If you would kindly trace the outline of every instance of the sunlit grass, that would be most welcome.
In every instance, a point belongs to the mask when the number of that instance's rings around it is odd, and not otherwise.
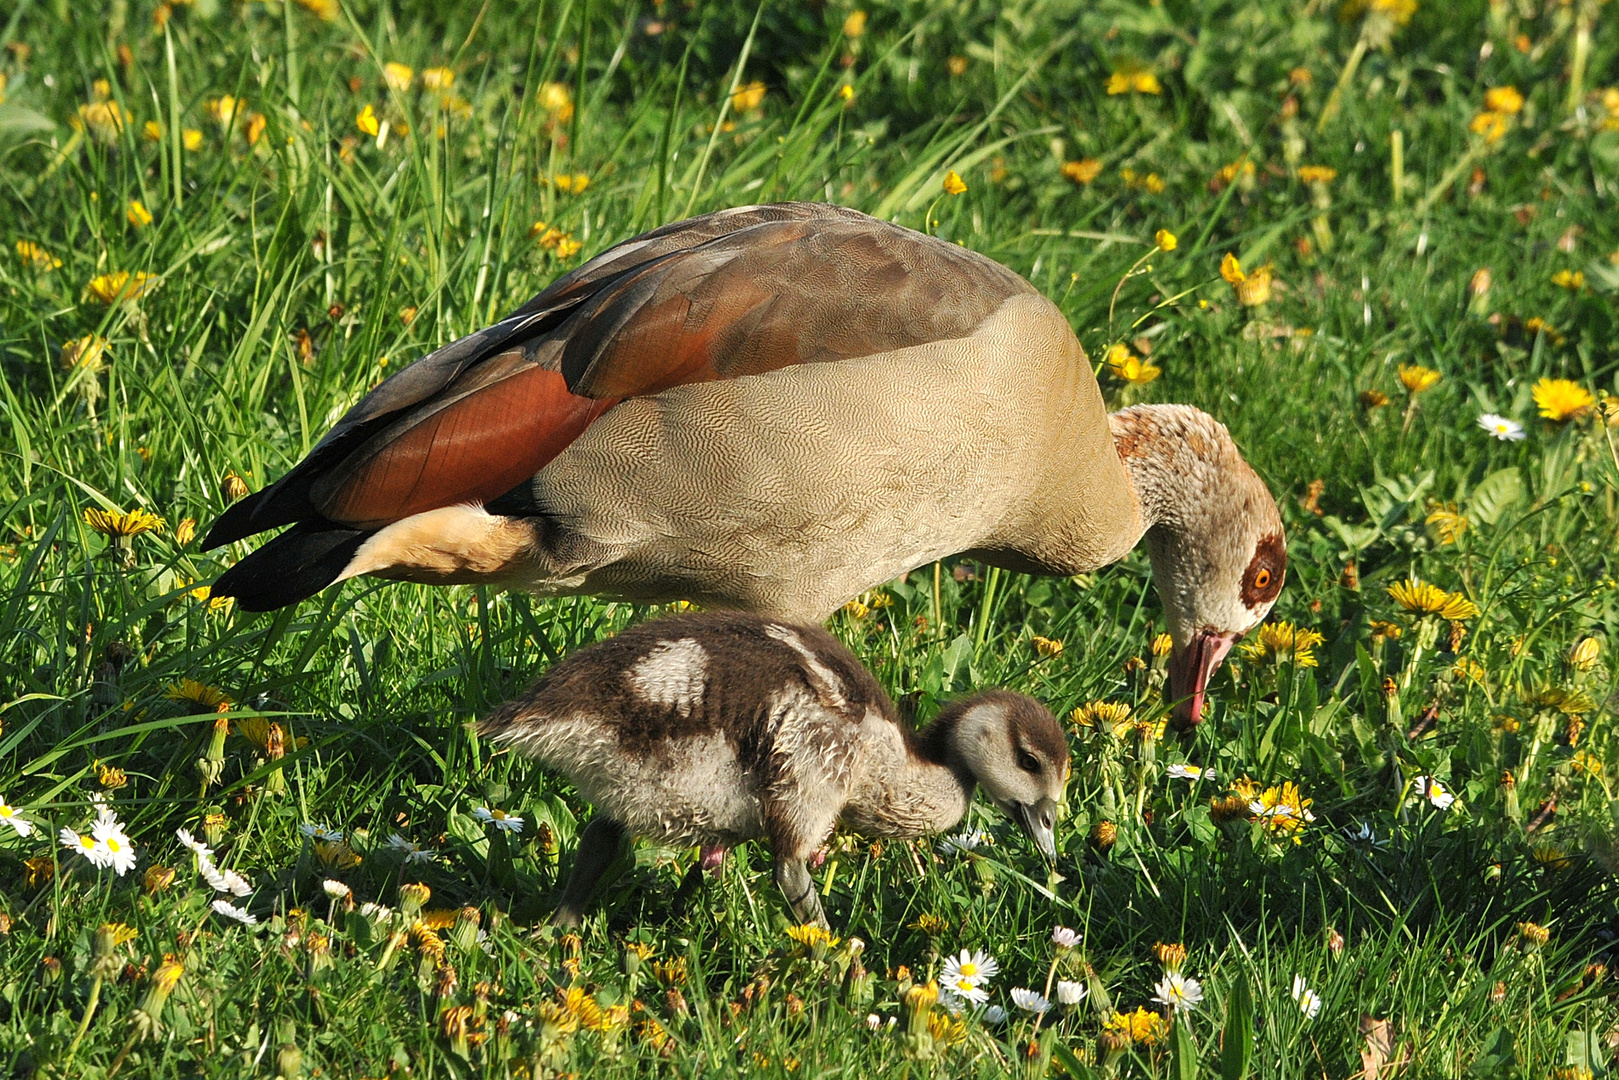
[[[7,1072],[55,1075],[321,1075],[963,1074],[1236,1075],[1251,1039],[1251,1076],[1603,1074],[1616,1019],[1606,977],[1619,853],[1611,679],[1619,518],[1615,296],[1619,286],[1619,34],[1594,5],[1183,3],[798,5],[547,5],[543,10],[198,2],[71,17],[68,4],[18,5],[0,33],[0,409],[0,1044]],[[436,346],[486,324],[615,241],[690,213],[782,198],[835,200],[1002,259],[1062,306],[1096,364],[1110,404],[1185,400],[1218,415],[1277,494],[1289,531],[1290,574],[1274,620],[1216,679],[1212,717],[1185,743],[1163,732],[1161,618],[1142,557],[1074,581],[1019,577],[963,561],[916,572],[846,607],[831,626],[921,718],[948,694],[999,684],[1035,693],[1072,724],[1076,761],[1054,875],[983,806],[954,848],[839,838],[817,877],[839,942],[790,937],[764,852],[744,848],[683,908],[675,893],[693,853],[643,846],[611,871],[600,914],[576,940],[541,929],[585,806],[556,778],[480,744],[465,726],[564,654],[655,612],[629,606],[356,581],[279,615],[244,617],[205,586],[246,548],[201,554],[196,537],[229,502],[283,474],[369,386]],[[949,1014],[927,987],[964,947],[999,962],[983,989],[1007,1018]],[[97,842],[99,792],[140,860],[122,877],[61,845],[62,828]],[[1202,997],[1168,1024],[1162,954]],[[1016,987],[1058,1003],[1037,1022]]]

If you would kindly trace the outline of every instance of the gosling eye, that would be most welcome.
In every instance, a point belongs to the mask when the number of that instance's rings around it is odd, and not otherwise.
[[[1019,753],[1018,762],[1019,767],[1028,772],[1033,773],[1040,773],[1040,762],[1031,754],[1025,751]]]

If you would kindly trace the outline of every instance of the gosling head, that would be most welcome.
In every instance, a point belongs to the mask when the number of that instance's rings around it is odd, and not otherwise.
[[[1145,544],[1173,643],[1169,672],[1176,727],[1187,728],[1200,722],[1207,683],[1234,644],[1268,615],[1281,589],[1286,572],[1286,546],[1280,515],[1270,491],[1238,452],[1225,427],[1198,409],[1177,405],[1136,406],[1110,416],[1116,448],[1132,477],[1147,525]]]
[[[947,752],[952,765],[967,772],[1001,810],[1018,823],[1048,860],[1056,859],[1054,832],[1057,808],[1070,772],[1070,755],[1067,740],[1053,715],[1036,700],[1021,694],[996,689],[950,703],[937,721],[947,732]]]

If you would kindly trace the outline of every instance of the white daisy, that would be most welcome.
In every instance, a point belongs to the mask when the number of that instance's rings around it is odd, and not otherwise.
[[[1064,980],[1059,980],[1056,985],[1057,1000],[1061,1005],[1070,1007],[1078,1004],[1088,995],[1088,987],[1081,982]]]
[[[866,1025],[868,1029],[874,1032],[879,1031],[882,1025],[882,1019],[877,1013],[869,1013],[865,1020]]]
[[[487,825],[492,823],[499,831],[521,834],[525,820],[520,816],[509,814],[502,810],[485,807],[478,807],[473,812],[474,816],[481,822]]]
[[[1060,948],[1069,949],[1077,947],[1080,937],[1077,931],[1063,926],[1057,926],[1052,930],[1051,941]]]
[[[330,899],[337,900],[349,896],[351,892],[350,887],[341,881],[333,879],[325,879],[322,883],[323,890]]]
[[[434,856],[432,852],[409,840],[397,833],[393,833],[388,842],[389,847],[402,858],[405,864],[431,862]]]
[[[998,964],[992,956],[980,950],[971,954],[964,948],[959,957],[951,956],[945,959],[940,977],[941,990],[965,1002],[980,1004],[987,1001],[988,995],[983,985],[999,972]]]
[[[228,892],[238,897],[245,897],[253,891],[251,884],[234,870],[218,868],[210,858],[199,858],[199,872],[217,892]]]
[[[968,1005],[977,1005],[985,1003],[988,999],[987,989],[967,978],[958,978],[951,982],[940,985],[940,1004],[954,1014],[958,1014]]]
[[[1307,986],[1303,976],[1294,975],[1291,995],[1307,1019],[1312,1020],[1316,1017],[1322,1006],[1322,1000],[1319,994]]]
[[[136,865],[137,860],[132,842],[116,819],[110,816],[99,820],[94,824],[92,833],[97,844],[105,853],[105,865],[112,867],[119,876],[123,876]]]
[[[0,820],[11,826],[22,838],[30,836],[34,828],[33,823],[19,816],[17,810],[2,799],[0,799]]]
[[[958,833],[943,839],[936,845],[940,854],[965,853],[971,852],[982,846],[991,845],[994,839],[983,829],[975,829]]]
[[[176,831],[176,835],[181,844],[200,858],[206,859],[211,857],[213,853],[211,848],[206,844],[196,840],[187,829],[182,828]]]
[[[1486,413],[1478,417],[1477,424],[1500,441],[1520,441],[1527,436],[1522,424],[1514,420],[1492,413]]]
[[[111,865],[111,856],[109,851],[96,841],[93,836],[80,834],[68,827],[63,827],[59,834],[59,840],[62,846],[83,856],[94,867],[98,869]]]
[[[1439,779],[1429,776],[1420,776],[1415,782],[1415,789],[1434,806],[1441,810],[1448,810],[1456,800],[1455,794]]]
[[[305,822],[298,826],[299,832],[305,837],[329,843],[341,843],[344,837],[342,832],[329,827]]]
[[[247,926],[257,925],[258,921],[256,917],[252,915],[242,908],[236,906],[223,899],[219,899],[212,902],[212,908],[216,913],[236,921]]]
[[[1166,775],[1172,779],[1185,779],[1195,781],[1201,779],[1213,781],[1217,778],[1215,770],[1211,768],[1204,769],[1194,765],[1177,763],[1167,766]]]
[[[361,904],[359,911],[362,917],[369,919],[375,919],[380,922],[390,920],[394,913],[393,909],[377,903],[368,901]]]
[[[1008,1015],[1005,1009],[997,1005],[989,1005],[984,1008],[980,1014],[983,1022],[989,1024],[999,1024],[1005,1021]]]
[[[1155,987],[1156,992],[1153,999],[1173,1010],[1190,1010],[1203,1000],[1203,991],[1199,981],[1171,971]]]
[[[1043,1014],[1051,1008],[1051,1003],[1039,993],[1027,988],[1017,987],[1010,990],[1010,996],[1015,1006],[1025,1011],[1037,1014]]]

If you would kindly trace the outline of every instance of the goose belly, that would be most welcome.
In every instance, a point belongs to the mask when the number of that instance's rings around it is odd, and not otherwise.
[[[614,726],[587,716],[545,723],[544,730],[529,738],[524,749],[570,777],[586,800],[622,825],[633,835],[675,844],[734,844],[764,835],[757,782],[723,734],[713,732],[666,739],[645,750],[630,751],[622,745]]]

